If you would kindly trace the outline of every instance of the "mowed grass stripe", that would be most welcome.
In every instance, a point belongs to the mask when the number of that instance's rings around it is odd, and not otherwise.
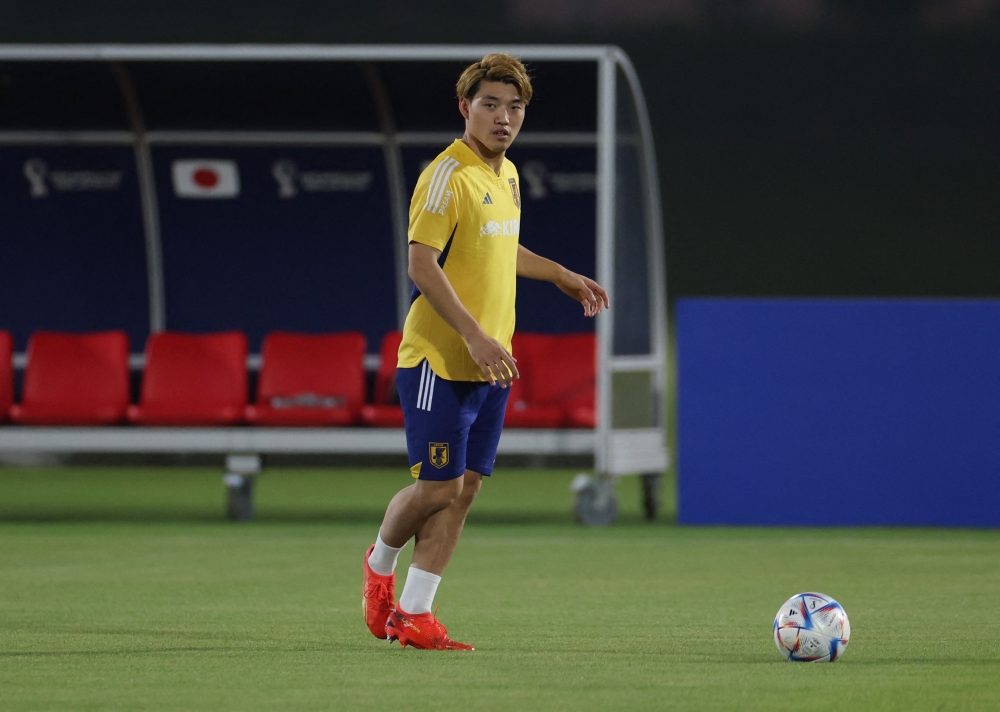
[[[455,637],[478,645],[475,654],[406,651],[370,637],[360,617],[360,558],[374,534],[383,497],[407,481],[392,471],[282,471],[260,488],[260,509],[279,513],[244,526],[208,520],[221,512],[221,483],[211,471],[0,470],[0,513],[17,509],[17,499],[30,500],[43,521],[45,499],[24,483],[32,474],[72,517],[70,521],[0,522],[0,710],[535,709],[879,710],[1000,709],[1000,533],[990,531],[682,528],[638,521],[638,488],[624,491],[625,522],[605,530],[588,530],[569,523],[567,486],[574,472],[522,471],[487,484],[480,521],[471,523],[439,593],[440,615]],[[778,605],[794,592],[815,588],[838,598],[851,616],[855,636],[843,660],[829,666],[783,663],[771,640],[770,624]],[[150,508],[172,473],[177,484],[204,477],[202,501],[181,492],[152,523],[131,520],[128,501]],[[296,497],[307,516],[294,521]]]

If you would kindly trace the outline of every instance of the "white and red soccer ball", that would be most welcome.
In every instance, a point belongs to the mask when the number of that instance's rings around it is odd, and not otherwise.
[[[776,646],[786,660],[796,662],[834,662],[843,654],[849,644],[851,629],[848,617],[842,606],[833,598],[820,593],[807,592],[792,596],[779,610],[773,623],[773,635]]]

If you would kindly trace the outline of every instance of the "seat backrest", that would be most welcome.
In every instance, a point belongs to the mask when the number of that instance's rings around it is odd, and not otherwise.
[[[30,337],[27,352],[28,361],[24,375],[22,404],[37,406],[65,406],[71,408],[73,404],[103,404],[114,405],[124,411],[129,401],[129,339],[124,331],[113,331],[79,334],[45,331],[37,331]]]
[[[511,351],[517,362],[520,378],[513,381],[507,403],[507,409],[512,410],[528,402],[528,396],[530,392],[530,368],[524,368],[528,364],[524,355],[525,349],[530,350],[530,345],[525,347],[522,343],[527,336],[526,342],[530,342],[532,337],[537,335],[530,333],[518,333],[513,334]]]
[[[264,339],[262,349],[262,364],[258,384],[257,403],[264,405],[271,404],[273,399],[284,398],[294,399],[298,397],[313,397],[343,399],[343,404],[354,410],[360,410],[365,400],[365,384],[364,357],[367,345],[366,337],[361,332],[348,332],[336,334],[314,335],[271,331]]]
[[[234,331],[209,334],[192,334],[163,332],[151,335],[147,341],[146,360],[140,398],[142,404],[191,403],[245,405],[247,400],[247,339],[243,333]]]
[[[557,335],[529,333],[520,333],[515,336],[513,348],[522,378],[515,386],[518,399],[534,405],[556,405],[573,406],[594,404],[596,379],[596,341],[593,333],[580,333]]]
[[[0,422],[4,422],[8,415],[9,408],[13,400],[13,369],[12,365],[13,347],[13,338],[9,332],[0,330]]]
[[[402,338],[402,334],[399,330],[386,333],[381,342],[380,351],[381,362],[376,372],[373,396],[373,403],[378,404],[398,404],[398,393],[395,388],[395,382],[398,358],[398,352]]]

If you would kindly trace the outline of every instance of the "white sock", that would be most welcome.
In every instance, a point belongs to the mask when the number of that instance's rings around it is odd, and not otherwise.
[[[399,554],[403,547],[397,548],[390,547],[383,541],[379,535],[371,555],[369,556],[368,563],[371,569],[377,574],[383,576],[387,576],[393,573],[396,567]]]
[[[434,597],[442,577],[410,566],[403,591],[398,603],[399,608],[405,613],[414,614],[430,613]]]

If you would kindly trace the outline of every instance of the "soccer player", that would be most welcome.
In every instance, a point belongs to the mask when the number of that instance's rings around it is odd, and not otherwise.
[[[466,68],[456,84],[458,108],[465,120],[465,133],[432,161],[419,177],[410,205],[408,273],[415,286],[398,354],[397,386],[403,410],[411,474],[416,481],[395,495],[388,507],[375,544],[364,554],[363,605],[366,623],[374,636],[421,649],[473,650],[472,646],[453,641],[431,611],[435,593],[458,542],[468,512],[481,486],[482,477],[492,473],[510,386],[519,373],[510,347],[515,321],[516,276],[549,281],[583,305],[584,315],[594,316],[609,305],[607,294],[595,281],[536,255],[518,244],[521,202],[517,170],[504,155],[520,130],[533,90],[522,62],[508,54],[491,54]],[[398,604],[394,598],[396,561],[399,553],[412,536],[416,538],[412,562]]]

